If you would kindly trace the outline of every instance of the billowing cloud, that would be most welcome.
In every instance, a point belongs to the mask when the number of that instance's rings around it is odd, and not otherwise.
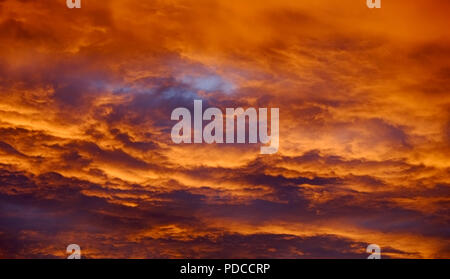
[[[127,0],[96,1],[84,0],[81,9],[67,9],[63,0],[35,1],[5,0],[0,2],[0,258],[62,258],[67,244],[78,243],[87,258],[365,258],[367,244],[381,245],[383,257],[402,258],[448,258],[450,254],[450,105],[449,92],[450,34],[447,29],[450,6],[447,1],[384,1],[382,9],[367,9],[364,1],[241,1],[149,1]],[[263,107],[280,109],[280,148],[275,155],[261,155],[257,144],[174,144],[170,138],[172,110],[178,107],[193,109],[194,99],[201,99],[205,108]]]

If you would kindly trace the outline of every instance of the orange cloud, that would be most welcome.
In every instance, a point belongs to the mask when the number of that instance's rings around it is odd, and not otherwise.
[[[382,9],[367,9],[364,1],[189,1],[97,1],[83,0],[82,9],[67,9],[62,1],[32,1],[0,0],[0,223],[0,258],[36,258],[65,257],[65,246],[75,242],[83,248],[83,256],[94,258],[241,258],[267,257],[282,258],[366,258],[365,248],[371,243],[379,243],[386,258],[449,258],[450,146],[449,52],[448,1],[384,1]],[[276,107],[280,109],[280,148],[276,155],[259,155],[259,145],[176,145],[170,139],[170,112],[177,107],[191,107],[194,99],[202,99],[205,107]]]

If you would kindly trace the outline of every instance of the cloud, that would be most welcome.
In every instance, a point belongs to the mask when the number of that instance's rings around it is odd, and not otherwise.
[[[93,1],[76,11],[68,9],[59,1],[0,0],[0,121],[0,258],[62,258],[69,243],[79,243],[86,257],[173,258],[366,258],[366,244],[375,243],[381,246],[385,257],[444,258],[449,257],[449,140],[450,136],[448,90],[449,35],[445,28],[449,7],[447,1],[395,1],[376,13],[349,0],[337,4],[283,1],[180,1],[176,2],[127,0]],[[202,99],[204,107],[280,107],[280,149],[276,155],[261,156],[257,145],[174,145],[170,138],[172,109],[179,107],[193,108],[193,99]]]

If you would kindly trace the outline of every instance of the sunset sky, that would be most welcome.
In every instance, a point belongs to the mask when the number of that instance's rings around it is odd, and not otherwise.
[[[73,243],[80,245],[85,258],[367,258],[366,246],[373,243],[381,246],[382,258],[450,258],[450,0],[382,0],[382,9],[368,9],[365,0],[273,0],[267,1],[255,0],[82,0],[82,9],[67,9],[65,0],[0,0],[0,258],[66,258],[66,246]],[[260,144],[173,144],[171,110],[180,107],[193,108],[193,100],[202,100],[204,108],[279,108],[280,122],[279,151],[271,155],[260,155]]]

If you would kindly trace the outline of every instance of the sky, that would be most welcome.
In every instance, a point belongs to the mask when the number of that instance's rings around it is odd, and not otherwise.
[[[161,1],[115,0],[102,1],[82,0],[82,9],[67,9],[64,0],[0,0],[0,258],[66,258],[66,246],[73,243],[80,245],[83,258],[367,258],[366,247],[370,244],[379,244],[383,258],[450,258],[450,18],[450,2],[446,0],[382,1],[382,9],[368,9],[365,0],[316,1],[258,0],[169,0]],[[171,112],[178,107],[193,108],[193,100],[203,100],[203,107],[232,108],[279,108],[279,151],[272,155],[259,154],[260,144],[174,144],[171,139]]]

